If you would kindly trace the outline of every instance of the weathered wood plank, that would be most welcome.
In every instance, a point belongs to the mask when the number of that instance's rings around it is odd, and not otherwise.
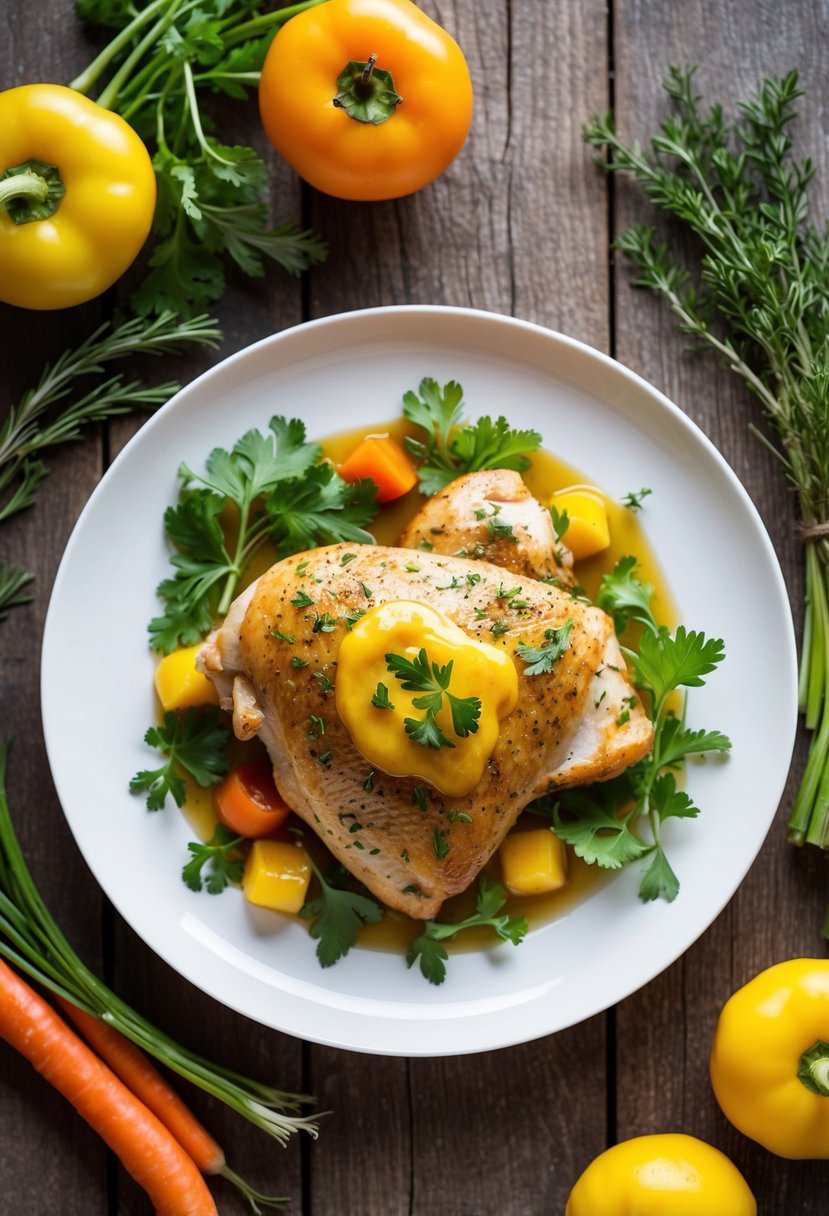
[[[708,1083],[707,1058],[719,1008],[731,992],[758,970],[782,958],[825,953],[819,931],[824,893],[822,858],[796,853],[785,843],[785,825],[805,751],[801,743],[789,785],[764,849],[732,902],[702,939],[670,970],[618,1009],[618,1138],[659,1130],[685,1130],[718,1144],[741,1166],[763,1205],[774,1211],[817,1213],[816,1166],[784,1163],[755,1147],[728,1126],[717,1107]],[[784,19],[770,5],[751,3],[694,3],[670,6],[645,0],[620,0],[615,9],[616,116],[622,136],[645,138],[665,115],[665,102],[656,85],[669,64],[699,63],[696,85],[705,98],[730,104],[751,94],[764,74],[782,75],[797,65],[807,96],[801,100],[799,138],[817,165],[816,204],[824,216],[829,195],[829,162],[820,129],[827,99],[820,49],[829,9],[821,0],[787,6]],[[624,264],[619,265],[616,296],[616,354],[663,390],[701,426],[725,455],[757,505],[780,557],[798,624],[802,605],[801,554],[792,534],[793,505],[776,462],[749,431],[749,422],[758,418],[758,406],[732,377],[706,356],[688,354],[664,305],[632,288]],[[618,182],[615,233],[635,222],[652,222],[653,212],[629,185]]]
[[[608,285],[605,198],[580,150],[580,127],[586,114],[605,107],[607,50],[604,6],[596,2],[556,7],[539,1],[513,6],[440,3],[422,6],[457,36],[470,64],[477,99],[468,145],[445,176],[412,198],[372,205],[345,204],[319,196],[312,197],[313,221],[332,238],[329,263],[311,276],[311,305],[313,316],[377,304],[426,303],[458,305],[511,314],[554,326],[603,348],[608,344]],[[472,1057],[408,1062],[311,1050],[313,1084],[323,1103],[336,1111],[311,1155],[311,1197],[314,1216],[359,1209],[366,1216],[455,1216],[482,1211],[480,1165],[485,1162],[486,1210],[530,1214],[561,1210],[582,1155],[600,1151],[605,1139],[604,1019],[600,1018],[533,1045]],[[539,1136],[556,1151],[538,1153]],[[378,1102],[362,1100],[368,1082]]]

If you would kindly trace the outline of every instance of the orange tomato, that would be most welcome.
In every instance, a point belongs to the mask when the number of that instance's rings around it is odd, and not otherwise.
[[[398,442],[387,434],[368,436],[356,447],[339,467],[340,476],[347,482],[354,482],[366,478],[371,479],[378,488],[377,499],[378,503],[387,503],[405,495],[417,484],[417,473],[407,454]]]
[[[265,759],[248,762],[233,768],[214,791],[214,803],[218,820],[235,834],[251,838],[257,838],[269,835],[284,822],[290,811],[276,789],[270,764]]]
[[[259,92],[260,113],[267,136],[280,154],[311,186],[336,197],[355,200],[391,199],[417,191],[442,173],[463,147],[472,117],[472,85],[466,60],[454,39],[409,0],[332,0],[295,16],[280,28],[270,47],[262,71]]]

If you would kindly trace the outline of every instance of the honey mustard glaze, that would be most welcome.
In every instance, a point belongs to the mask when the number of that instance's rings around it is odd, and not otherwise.
[[[392,601],[369,610],[344,638],[338,657],[338,673],[335,689],[337,710],[360,752],[375,766],[396,776],[417,776],[450,797],[468,793],[479,782],[498,737],[500,723],[513,709],[518,695],[516,666],[504,651],[472,639],[443,614],[415,601]],[[452,734],[449,703],[438,711],[438,722],[453,746],[436,748],[422,747],[407,736],[404,719],[418,715],[412,704],[419,693],[405,690],[389,671],[386,656],[393,652],[411,660],[423,649],[440,668],[452,662],[452,692],[461,697],[474,695],[482,702],[477,730],[462,738]],[[652,605],[656,618],[673,628],[677,618],[671,594],[635,511],[608,497],[599,487],[591,487],[604,501],[611,539],[606,549],[575,564],[578,585],[590,599],[596,597],[603,577],[625,555],[636,555],[639,578],[653,587]],[[504,912],[524,916],[532,927],[565,914],[607,880],[607,873],[570,855],[568,885],[547,895],[528,897],[509,896]],[[531,468],[522,474],[532,494],[546,506],[554,493],[590,484],[588,475],[543,449],[533,454]],[[362,947],[400,953],[422,932],[421,923],[386,907],[382,921],[361,927],[359,942]],[[378,544],[393,546],[427,499],[415,490],[381,508],[370,530]],[[189,782],[184,814],[201,839],[209,839],[215,826],[211,794]],[[338,466],[367,434],[365,426],[338,433],[321,440],[326,457]],[[468,891],[445,902],[439,919],[457,922],[474,912],[476,883]],[[453,951],[485,949],[493,942],[486,930],[470,930],[451,942]],[[403,419],[369,429],[384,432],[401,442],[413,430]],[[303,831],[308,849],[323,869],[330,855],[310,831]],[[537,829],[545,820],[525,811],[513,831]],[[250,574],[251,581],[277,559],[275,553],[263,554]],[[392,710],[371,704],[380,683],[385,684]],[[239,747],[247,758],[260,743],[233,744],[232,763],[240,762]],[[492,880],[502,880],[497,854],[483,870]]]
[[[518,679],[515,665],[507,652],[471,638],[440,611],[415,601],[400,600],[381,603],[368,610],[343,640],[339,651],[336,685],[336,709],[357,748],[370,764],[395,777],[418,777],[451,798],[471,792],[480,782],[499,735],[501,721],[510,714],[518,702]],[[438,702],[433,721],[442,741],[437,745],[423,745],[412,737],[410,726],[420,718],[424,700]],[[413,687],[403,663],[436,691]],[[458,718],[458,705],[466,706],[466,720]],[[395,658],[402,680],[392,679]]]

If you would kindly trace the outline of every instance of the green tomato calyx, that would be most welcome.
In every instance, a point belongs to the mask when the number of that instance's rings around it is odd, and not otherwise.
[[[336,80],[338,92],[333,101],[334,106],[341,108],[352,118],[363,123],[378,125],[388,120],[402,102],[402,98],[397,94],[391,72],[376,67],[376,55],[370,55],[367,61],[350,61]]]

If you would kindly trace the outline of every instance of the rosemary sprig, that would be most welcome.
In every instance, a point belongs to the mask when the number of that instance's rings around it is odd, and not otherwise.
[[[106,375],[110,363],[136,355],[156,355],[177,353],[189,344],[215,346],[221,335],[213,320],[203,315],[186,321],[168,312],[154,319],[134,318],[114,327],[102,325],[77,347],[64,352],[54,363],[45,367],[37,385],[26,393],[18,405],[11,407],[0,427],[0,523],[34,504],[39,486],[48,471],[39,456],[52,447],[79,439],[85,427],[137,409],[151,409],[164,403],[180,387],[175,381],[148,388],[135,379],[126,379],[122,374]],[[19,591],[32,577],[24,571],[4,565],[0,569],[0,620],[5,619],[9,609],[28,601]],[[97,381],[94,386],[67,401],[80,382]],[[16,586],[11,574],[18,576]]]
[[[584,129],[585,140],[599,151],[598,163],[610,172],[629,172],[654,203],[684,224],[699,240],[701,248],[696,276],[679,264],[649,226],[638,226],[622,234],[616,246],[631,259],[639,274],[634,282],[666,298],[682,330],[715,351],[758,397],[777,437],[773,448],[797,493],[806,551],[806,610],[800,672],[800,703],[807,727],[813,732],[807,764],[789,822],[789,840],[829,848],[829,498],[829,231],[809,223],[807,187],[815,171],[811,160],[793,158],[791,131],[799,90],[797,73],[764,79],[755,97],[739,105],[736,118],[728,123],[719,104],[704,112],[693,88],[694,68],[671,67],[664,85],[674,107],[645,150],[637,142],[626,146],[617,136],[611,116],[595,119]],[[823,931],[829,936],[829,915]]]

